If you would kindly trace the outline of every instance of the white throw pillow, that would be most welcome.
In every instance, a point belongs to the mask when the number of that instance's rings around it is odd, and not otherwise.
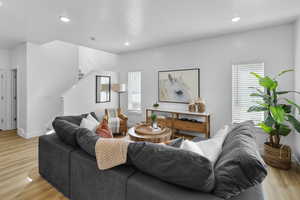
[[[98,127],[99,123],[96,119],[89,114],[87,117],[88,118],[83,118],[80,125],[81,128],[86,128],[94,132],[95,132],[97,127]]]
[[[186,140],[181,144],[180,148],[187,150],[194,151],[192,152],[198,153],[208,159],[214,164],[217,160],[222,151],[222,149],[223,143],[230,129],[228,125],[221,129],[210,139],[205,140],[197,142],[190,141]]]
[[[91,114],[87,114],[89,115],[85,118],[91,121],[93,121],[93,122],[98,124],[99,123]]]
[[[188,140],[184,140],[181,144],[180,148],[186,150],[191,151],[200,155],[204,157],[205,157],[205,156],[202,150],[198,146],[195,142]]]

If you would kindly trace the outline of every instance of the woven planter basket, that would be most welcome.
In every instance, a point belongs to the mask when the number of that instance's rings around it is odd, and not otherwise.
[[[279,148],[272,147],[269,143],[265,143],[264,146],[264,155],[263,157],[265,162],[269,165],[276,168],[287,170],[291,168],[291,149],[289,146],[283,145]]]

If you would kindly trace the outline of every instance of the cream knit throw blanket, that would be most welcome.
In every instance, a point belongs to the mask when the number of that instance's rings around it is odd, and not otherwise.
[[[106,138],[100,138],[96,143],[95,150],[98,167],[101,170],[109,169],[116,166],[123,164],[125,164],[127,159],[127,154],[128,146],[130,142],[126,140],[122,139]]]

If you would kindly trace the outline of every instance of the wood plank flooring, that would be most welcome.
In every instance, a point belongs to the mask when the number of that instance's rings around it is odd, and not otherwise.
[[[17,135],[15,131],[2,131],[0,134],[0,199],[7,200],[68,200],[65,197],[43,179],[39,176],[37,168],[37,147],[38,139],[36,138],[28,140],[22,138]],[[288,171],[284,171],[269,167],[269,174],[263,185],[266,199],[271,200],[300,200],[300,167],[294,165],[292,169]]]

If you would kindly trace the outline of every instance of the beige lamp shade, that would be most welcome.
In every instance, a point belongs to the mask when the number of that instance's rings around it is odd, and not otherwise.
[[[112,90],[115,92],[122,93],[127,91],[126,84],[112,84]]]

